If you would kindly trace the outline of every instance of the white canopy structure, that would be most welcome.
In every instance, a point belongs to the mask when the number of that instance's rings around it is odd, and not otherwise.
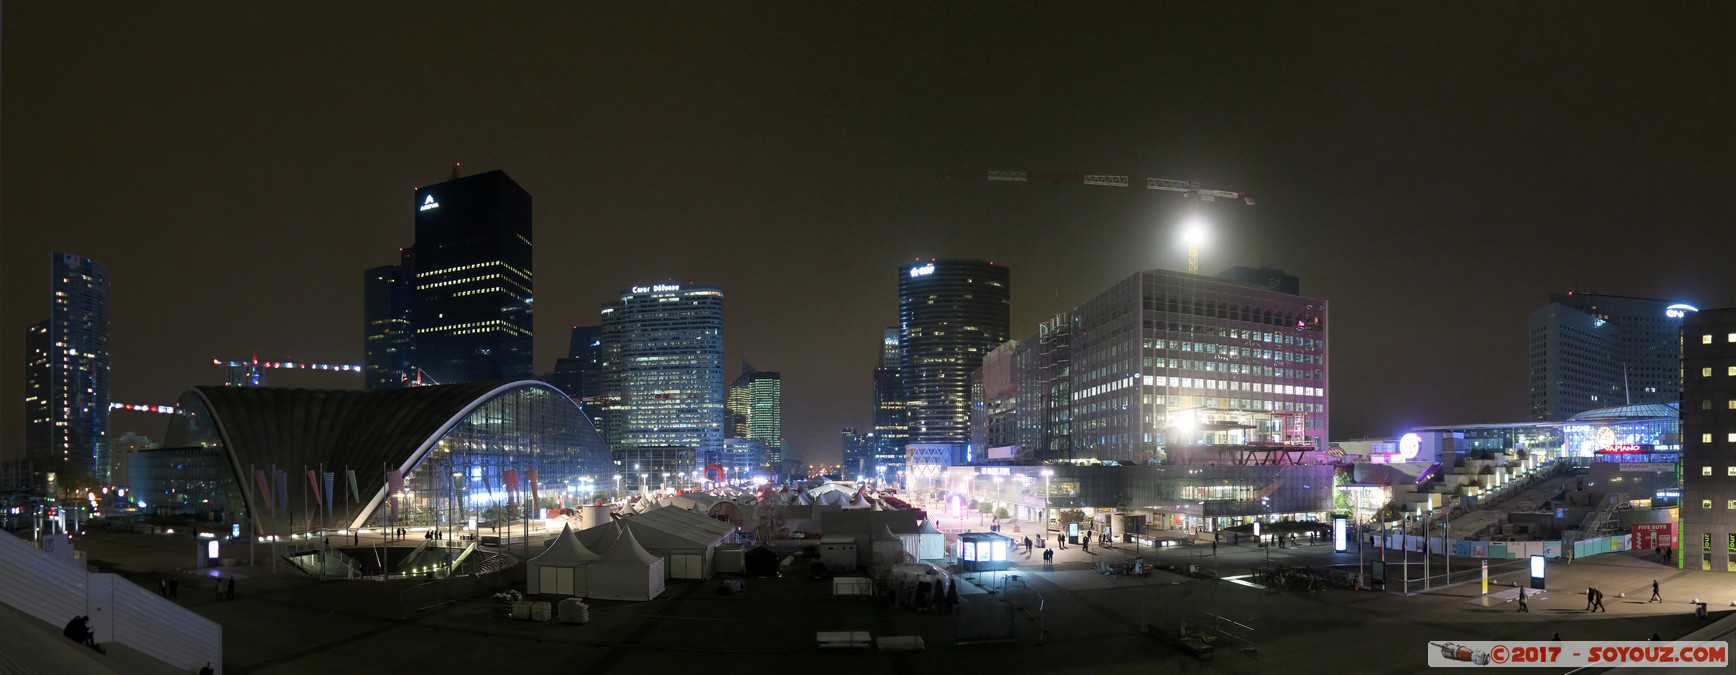
[[[875,568],[884,568],[904,562],[904,542],[886,526],[882,525],[879,530],[874,534],[872,544],[872,560]]]
[[[662,560],[648,552],[636,541],[630,528],[619,528],[619,535],[588,568],[590,572],[590,596],[597,599],[612,600],[647,601],[657,597],[665,590],[665,575]]]
[[[930,517],[923,520],[918,533],[918,539],[916,547],[911,549],[918,560],[928,560],[941,559],[946,557],[944,533],[938,530],[934,524],[934,519]]]
[[[587,567],[600,557],[581,543],[569,526],[565,526],[558,537],[552,541],[545,551],[527,563],[527,591],[532,594],[551,594],[573,596],[583,596],[589,593],[589,576]]]

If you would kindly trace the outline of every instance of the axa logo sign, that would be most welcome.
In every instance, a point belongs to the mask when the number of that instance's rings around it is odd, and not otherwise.
[[[441,205],[436,201],[432,194],[426,196],[423,203],[419,207],[419,211],[426,211],[437,208]]]

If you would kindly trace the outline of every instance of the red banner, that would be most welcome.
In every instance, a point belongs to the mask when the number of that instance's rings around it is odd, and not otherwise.
[[[317,505],[323,506],[323,501],[321,497],[320,483],[315,470],[307,470],[306,473],[308,480],[313,489],[314,498]]]
[[[1644,550],[1660,547],[1673,548],[1675,543],[1675,523],[1636,523],[1631,526],[1632,540],[1631,548],[1635,550]]]
[[[532,499],[532,508],[535,508],[538,504],[537,470],[527,470],[527,480]]]

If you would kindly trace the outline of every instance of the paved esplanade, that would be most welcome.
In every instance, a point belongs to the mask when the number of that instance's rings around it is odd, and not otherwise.
[[[414,582],[321,582],[264,565],[220,571],[241,577],[236,601],[218,601],[209,589],[212,572],[175,572],[195,558],[192,538],[98,531],[80,541],[97,566],[121,573],[150,589],[164,573],[180,577],[180,602],[224,625],[227,673],[297,673],[339,667],[353,672],[482,669],[529,673],[597,674],[723,663],[776,663],[778,658],[822,658],[839,667],[955,675],[961,671],[1117,673],[1121,672],[1332,673],[1408,673],[1425,671],[1427,641],[1515,639],[1544,640],[1559,630],[1564,639],[1643,639],[1655,632],[1672,639],[1707,623],[1694,618],[1687,600],[1697,594],[1723,615],[1736,589],[1713,595],[1725,576],[1676,570],[1646,561],[1643,554],[1610,554],[1550,567],[1550,589],[1530,599],[1531,613],[1516,614],[1514,604],[1485,607],[1465,603],[1479,591],[1472,583],[1405,597],[1379,592],[1283,592],[1159,573],[1147,578],[1100,575],[1094,562],[1131,560],[1132,550],[1068,547],[1048,571],[1037,556],[1015,555],[1013,570],[1044,598],[1045,640],[1036,645],[1036,621],[1011,612],[996,594],[966,593],[956,616],[889,608],[864,599],[831,597],[829,582],[810,582],[800,573],[777,579],[750,579],[742,595],[717,595],[714,583],[671,582],[664,597],[649,603],[593,602],[592,622],[584,625],[514,621],[494,614],[486,594],[427,612],[406,611],[399,599]],[[1256,629],[1252,654],[1227,647],[1203,665],[1139,630],[1148,623],[1170,631],[1195,610],[1229,617]],[[1266,553],[1251,545],[1222,545],[1214,558],[1207,544],[1139,552],[1151,564],[1200,564],[1232,577],[1265,562]],[[866,630],[877,636],[920,635],[928,646],[924,652],[819,651],[815,631]],[[1356,558],[1332,554],[1326,545],[1270,551],[1271,558],[1299,565]],[[1593,583],[1605,590],[1609,613],[1585,614],[1583,588]],[[1005,644],[959,646],[959,638],[992,636],[1003,629],[1014,638]],[[1660,579],[1666,604],[1646,603],[1652,578]],[[1502,582],[1522,581],[1518,565],[1495,575]],[[522,589],[522,566],[503,573]],[[979,581],[993,585],[996,575],[980,575]]]

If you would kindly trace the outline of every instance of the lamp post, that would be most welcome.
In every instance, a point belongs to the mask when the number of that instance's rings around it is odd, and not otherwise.
[[[621,490],[622,474],[614,474],[615,491],[617,500],[620,496]]]
[[[459,497],[459,484],[463,473],[455,471],[451,474],[453,479],[452,486],[453,500],[449,512],[449,541],[456,539],[456,518],[457,504]]]
[[[1045,483],[1043,510],[1041,522],[1041,532],[1046,535],[1050,518],[1050,496],[1052,483],[1051,479],[1054,472],[1048,468],[1043,468],[1040,473],[1043,478]]]
[[[1404,583],[1403,592],[1408,595],[1409,587],[1408,548],[1408,527],[1413,518],[1411,514],[1406,514],[1403,518],[1403,526],[1400,543],[1404,554],[1404,576],[1403,574]]]

